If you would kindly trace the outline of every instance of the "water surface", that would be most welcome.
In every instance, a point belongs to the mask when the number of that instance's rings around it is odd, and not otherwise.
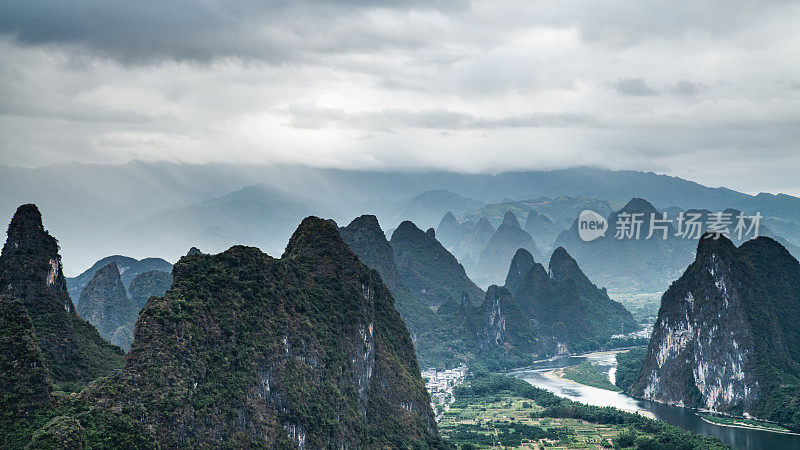
[[[537,387],[545,389],[558,395],[582,403],[599,406],[610,406],[629,411],[649,412],[658,419],[696,433],[717,437],[737,449],[748,450],[769,450],[773,449],[800,450],[800,436],[782,434],[765,431],[718,426],[704,421],[689,409],[636,399],[621,393],[577,384],[570,381],[547,378],[544,374],[554,369],[578,364],[587,360],[599,366],[612,377],[616,370],[615,354],[590,354],[592,355],[566,357],[540,362],[529,368],[510,372],[509,375],[522,379]]]

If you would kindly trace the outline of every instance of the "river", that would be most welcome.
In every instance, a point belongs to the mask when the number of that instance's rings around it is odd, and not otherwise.
[[[567,380],[545,375],[555,369],[578,364],[587,360],[599,366],[612,377],[616,370],[616,362],[614,353],[599,353],[587,355],[566,357],[540,362],[529,368],[512,371],[507,374],[522,379],[537,387],[545,389],[563,397],[583,403],[599,406],[610,406],[629,411],[638,411],[644,414],[696,433],[717,437],[737,449],[748,450],[767,450],[772,449],[789,450],[800,449],[800,436],[776,433],[765,431],[719,426],[704,421],[689,409],[636,399],[621,393],[578,384]]]

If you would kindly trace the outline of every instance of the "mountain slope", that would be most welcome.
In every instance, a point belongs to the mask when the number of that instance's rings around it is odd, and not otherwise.
[[[416,297],[402,281],[396,267],[393,251],[382,230],[376,217],[371,215],[365,215],[354,219],[348,226],[339,228],[340,234],[349,247],[359,258],[362,263],[378,272],[384,284],[392,294],[395,308],[405,323],[410,333],[421,365],[430,364],[435,357],[432,352],[438,353],[446,349],[435,349],[445,344],[449,340],[439,317]]]
[[[390,242],[393,250],[398,271],[404,283],[411,291],[416,296],[428,306],[437,307],[449,300],[459,302],[465,294],[475,305],[483,300],[484,292],[468,278],[462,265],[437,240],[433,229],[424,232],[408,221],[404,221],[393,233]]]
[[[0,295],[13,297],[22,303],[31,319],[47,369],[52,373],[55,382],[87,381],[122,366],[123,352],[102,339],[96,329],[78,316],[67,291],[66,281],[63,275],[57,241],[43,227],[41,214],[35,205],[27,204],[18,208],[8,228],[8,237],[0,256]]]
[[[446,324],[453,329],[452,334],[457,337],[463,353],[470,356],[467,360],[473,367],[484,367],[489,370],[503,370],[527,365],[546,354],[545,346],[533,324],[528,320],[518,304],[507,289],[493,285],[488,288],[484,301],[477,306],[463,299],[460,303],[450,300],[437,311]]]
[[[512,211],[508,211],[505,215],[504,220],[492,236],[481,253],[475,267],[470,270],[470,274],[479,286],[485,286],[502,283],[504,279],[511,261],[517,250],[521,248],[527,250],[537,259],[544,259],[530,235],[522,229],[518,220]]]
[[[39,347],[32,322],[24,305],[18,301],[8,297],[0,297],[0,393],[0,423],[6,426],[19,421],[41,409],[49,403],[52,390],[49,373],[45,366],[44,357]]]
[[[119,255],[114,255],[103,258],[96,262],[88,269],[76,277],[71,278],[67,278],[67,285],[70,296],[76,304],[76,308],[80,303],[80,293],[94,276],[96,272],[106,266],[110,263],[114,262],[117,266],[119,270],[122,284],[127,288],[135,277],[144,272],[154,270],[166,272],[171,272],[172,268],[172,264],[165,260],[160,258],[146,258],[139,260],[130,257]]]
[[[661,307],[639,378],[630,391],[635,395],[660,402],[694,406],[741,415],[746,414],[800,428],[800,274],[800,265],[780,244],[769,238],[761,237],[747,242],[737,248],[726,237],[704,238],[698,244],[696,259],[663,295]]]
[[[541,334],[554,339],[557,347],[563,352],[568,348],[572,351],[594,350],[604,343],[614,334],[636,331],[639,327],[632,316],[621,304],[610,299],[605,290],[596,287],[581,270],[576,262],[563,248],[559,247],[552,254],[547,271],[540,263],[535,263],[523,253],[516,256],[516,264],[513,263],[507,279],[517,286],[513,293],[514,297],[525,315],[539,324]],[[530,267],[519,282],[518,274],[520,268]]]
[[[137,313],[143,308],[149,298],[154,296],[159,297],[163,296],[171,286],[173,281],[171,272],[166,272],[158,270],[154,270],[141,273],[132,280],[128,290],[131,301],[136,309]]]
[[[393,223],[397,223],[406,220],[410,221],[422,227],[431,227],[436,225],[444,213],[451,211],[457,214],[482,207],[484,203],[473,199],[464,197],[456,193],[441,189],[424,192],[405,201],[400,206],[400,210]]]
[[[127,351],[133,339],[133,330],[140,308],[136,308],[128,297],[120,277],[119,270],[115,262],[111,262],[97,272],[81,293],[81,301],[77,311],[82,318],[96,327],[101,336],[109,342],[122,348]]]
[[[570,252],[590,278],[616,292],[659,292],[665,290],[671,281],[677,278],[681,272],[692,260],[692,250],[681,238],[675,236],[675,230],[671,223],[666,226],[667,239],[663,239],[664,232],[653,227],[653,236],[648,239],[651,230],[650,215],[655,213],[657,218],[662,217],[653,205],[641,198],[633,198],[624,207],[608,216],[608,228],[605,236],[589,242],[584,241],[579,237],[577,219],[571,228],[561,233],[554,245],[563,247]],[[617,238],[616,233],[629,220],[631,224],[634,217],[642,221],[637,238]]]
[[[120,405],[123,414],[132,414],[153,429],[161,447],[200,447],[207,446],[301,448],[339,447],[366,448],[409,446],[415,441],[436,442],[436,427],[407,330],[392,305],[392,297],[376,273],[362,264],[344,242],[331,222],[311,217],[304,220],[293,235],[281,260],[275,259],[252,247],[236,246],[221,254],[184,257],[174,266],[174,284],[163,298],[150,300],[141,313],[124,372],[86,394],[99,404]]]

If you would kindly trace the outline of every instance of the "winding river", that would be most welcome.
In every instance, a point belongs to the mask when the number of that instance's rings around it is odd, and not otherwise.
[[[600,353],[587,355],[566,357],[540,362],[528,368],[512,371],[507,374],[522,379],[537,387],[545,389],[565,398],[584,403],[599,406],[610,406],[629,411],[644,414],[696,433],[717,437],[737,449],[750,450],[778,449],[785,450],[800,449],[800,436],[748,429],[719,426],[704,421],[691,410],[684,408],[636,399],[621,393],[582,385],[550,375],[554,369],[575,365],[588,360],[604,369],[612,379],[616,370],[616,362],[614,353]]]

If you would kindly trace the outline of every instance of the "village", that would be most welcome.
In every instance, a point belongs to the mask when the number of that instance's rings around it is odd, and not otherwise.
[[[453,392],[455,387],[464,382],[468,372],[466,365],[461,365],[460,367],[446,370],[438,370],[435,368],[424,369],[421,374],[431,398],[431,405],[437,419],[448,410],[450,405],[454,400]]]

